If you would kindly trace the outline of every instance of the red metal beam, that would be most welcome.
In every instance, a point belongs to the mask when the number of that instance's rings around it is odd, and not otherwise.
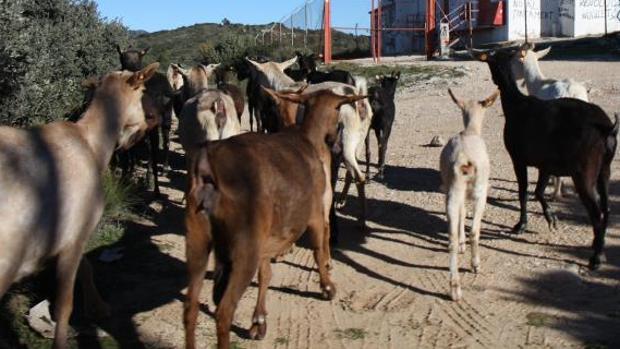
[[[324,50],[323,55],[325,65],[332,62],[332,47],[331,24],[331,4],[330,0],[325,0],[324,5]]]
[[[382,0],[378,0],[377,23],[377,60],[378,64],[381,60],[382,52]]]
[[[433,54],[435,51],[436,47],[436,0],[427,0],[426,5],[426,31],[425,35],[426,47],[426,54],[428,60],[432,59]]]

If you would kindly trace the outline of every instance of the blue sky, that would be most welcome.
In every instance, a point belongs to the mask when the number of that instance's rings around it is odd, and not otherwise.
[[[150,32],[207,22],[219,22],[224,18],[228,18],[231,22],[249,24],[261,24],[277,21],[288,15],[296,8],[303,4],[304,0],[192,0],[96,0],[101,14],[109,19],[118,18],[131,29],[142,29]],[[370,0],[332,0],[332,25],[338,27],[353,27],[357,23],[362,27],[368,27],[370,4]]]

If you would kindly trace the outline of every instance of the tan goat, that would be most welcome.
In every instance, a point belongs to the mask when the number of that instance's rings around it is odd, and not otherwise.
[[[0,213],[0,297],[5,293],[12,283],[34,272],[48,259],[57,257],[56,325],[54,348],[66,348],[68,322],[73,306],[74,282],[84,247],[100,219],[104,206],[102,176],[117,145],[127,149],[142,136],[147,127],[141,99],[143,95],[144,84],[157,70],[159,64],[155,63],[135,73],[120,71],[109,73],[96,83],[93,100],[81,119],[76,123],[61,121],[30,129],[20,129],[9,127],[0,127]],[[94,288],[88,262],[84,259],[81,269],[90,285],[85,296],[98,303],[94,306],[102,309],[103,305]]]
[[[450,242],[449,246],[450,254],[450,274],[451,296],[453,300],[458,301],[462,296],[458,272],[457,248],[459,253],[465,253],[465,237],[466,201],[468,197],[474,202],[473,221],[470,238],[472,251],[471,264],[473,272],[477,273],[480,267],[479,242],[481,223],[486,203],[490,165],[485,143],[481,135],[482,126],[486,109],[493,105],[499,94],[499,90],[483,101],[469,100],[465,101],[458,99],[449,89],[449,94],[462,112],[465,130],[451,138],[441,152],[440,161],[442,184],[442,189],[446,194],[446,210]]]

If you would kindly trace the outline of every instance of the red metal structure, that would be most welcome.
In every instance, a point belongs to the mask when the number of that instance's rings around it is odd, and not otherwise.
[[[324,31],[324,51],[323,53],[324,63],[328,64],[332,62],[332,51],[331,28],[332,30],[331,23],[331,4],[330,0],[325,0],[324,11],[324,21],[323,25]]]

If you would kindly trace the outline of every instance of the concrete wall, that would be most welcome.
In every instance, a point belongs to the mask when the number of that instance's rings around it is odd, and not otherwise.
[[[516,0],[507,1],[507,8],[508,36],[507,40],[521,40],[525,38],[525,21],[526,17],[525,12],[525,1],[527,1],[527,29],[529,38],[537,38],[541,36],[541,31],[542,27],[541,22],[541,0]],[[550,1],[548,0],[542,0],[543,1]]]
[[[575,8],[575,20],[573,36],[579,36],[599,34],[604,34],[605,13],[604,0],[573,0]],[[619,17],[620,7],[620,1],[616,0],[607,0],[607,24],[609,32],[620,30],[620,21]]]

